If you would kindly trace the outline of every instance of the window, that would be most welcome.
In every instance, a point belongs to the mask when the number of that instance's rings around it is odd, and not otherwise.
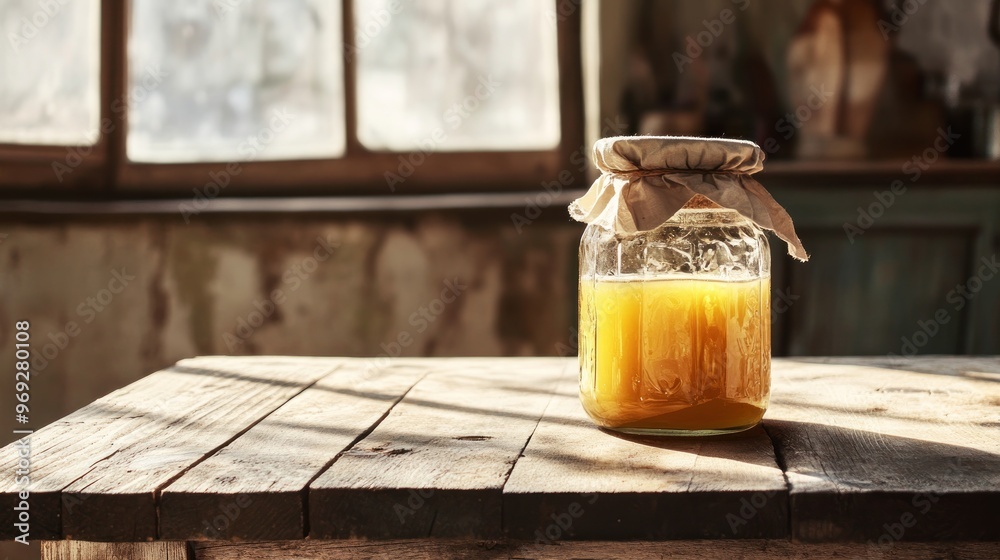
[[[355,24],[361,31],[374,30],[373,34],[359,37],[356,53],[358,96],[358,135],[362,144],[374,150],[415,150],[428,141],[437,149],[453,151],[472,149],[492,150],[551,149],[559,144],[558,77],[555,24],[535,0],[448,1],[416,3],[387,21],[380,31],[370,24],[380,22],[379,14],[389,13],[392,3],[381,0],[357,0]],[[433,139],[433,131],[441,130],[440,140]]]
[[[107,143],[100,129],[103,112],[107,75],[102,63],[105,46],[102,35],[103,15],[101,0],[82,0],[70,2],[38,2],[34,0],[0,0],[0,26],[4,43],[0,50],[0,71],[4,77],[0,85],[0,187],[9,188],[61,187],[101,182]]]
[[[342,42],[341,3],[329,0],[198,2],[163,2],[159,0],[132,0],[128,49],[129,124],[126,155],[131,162],[181,162],[332,158],[343,156],[345,147],[344,106],[342,54],[335,51]]]
[[[126,193],[131,196],[189,193],[225,172],[225,194],[379,193],[534,188],[568,166],[569,153],[583,142],[578,17],[557,13],[557,4],[531,0],[425,0],[187,0],[165,3],[157,0],[45,2],[33,0],[0,0],[5,4],[0,21],[8,32],[27,22],[22,45],[0,52],[0,71],[21,78],[0,84],[0,163],[6,170],[0,188],[27,187],[34,193],[58,187]]]
[[[5,34],[9,48],[0,49],[0,62],[5,78],[0,84],[0,142],[47,145],[81,144],[92,145],[98,140],[99,98],[100,14],[98,0],[87,0],[47,6],[31,0],[5,0],[3,7]]]

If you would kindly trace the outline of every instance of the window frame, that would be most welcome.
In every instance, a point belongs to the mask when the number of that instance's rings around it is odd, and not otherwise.
[[[570,155],[584,144],[580,10],[557,16],[557,51],[559,86],[560,142],[554,149],[533,151],[493,151],[437,152],[428,155],[410,176],[390,189],[385,172],[398,170],[400,159],[410,152],[373,151],[364,147],[357,138],[356,62],[354,57],[353,0],[343,0],[344,75],[346,146],[344,155],[335,159],[177,163],[146,163],[129,161],[126,155],[127,111],[112,112],[114,100],[127,99],[128,85],[127,47],[130,28],[130,1],[101,0],[101,122],[112,119],[110,134],[101,133],[92,151],[64,182],[57,181],[51,165],[63,159],[72,146],[0,145],[0,162],[6,170],[0,176],[0,190],[31,189],[31,194],[70,190],[75,193],[99,191],[113,197],[140,198],[170,196],[190,196],[212,181],[209,173],[221,173],[230,164],[240,164],[228,185],[209,198],[240,196],[288,196],[352,194],[369,195],[534,190],[568,170],[575,182],[583,179],[583,171],[570,166]],[[551,0],[553,13],[558,15],[558,0]]]
[[[0,143],[0,189],[20,194],[34,194],[40,190],[60,192],[73,191],[103,191],[109,187],[110,168],[108,159],[111,152],[112,136],[99,131],[97,141],[91,146],[77,144],[41,145],[10,143]],[[99,90],[99,126],[111,117],[110,107],[113,77],[112,52],[116,43],[114,35],[111,31],[115,26],[117,5],[114,0],[100,0],[99,33],[100,37],[98,86]],[[59,177],[55,170],[55,163],[68,164],[67,159],[72,153],[80,156],[79,164],[71,166],[72,171]]]

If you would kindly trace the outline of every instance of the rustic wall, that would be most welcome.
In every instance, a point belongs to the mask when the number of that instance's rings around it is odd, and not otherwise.
[[[574,352],[576,313],[576,250],[582,229],[554,205],[519,232],[510,219],[511,210],[384,213],[373,215],[203,215],[187,226],[177,215],[44,219],[0,214],[0,348],[10,361],[15,321],[30,320],[36,358],[32,390],[32,427],[37,427],[178,359],[203,354],[382,355],[551,355]],[[907,341],[917,341],[919,354],[1000,353],[1000,275],[983,276],[982,264],[1000,253],[1000,192],[990,187],[915,185],[883,208],[888,182],[820,188],[780,187],[777,178],[767,184],[793,217],[812,259],[808,264],[790,262],[780,241],[773,241],[772,302],[783,302],[772,311],[774,355],[880,355],[908,353]],[[957,307],[953,291],[972,282],[976,293]],[[924,338],[930,320],[943,311],[949,319]],[[0,399],[13,405],[11,384],[0,384]],[[845,225],[864,226],[863,235],[845,235]],[[861,210],[881,216],[863,223]],[[371,360],[376,370],[384,358]]]
[[[485,221],[472,214],[461,218],[431,213],[401,220],[279,217],[209,217],[187,226],[175,216],[33,223],[0,223],[0,231],[7,234],[0,245],[0,338],[9,349],[15,321],[30,320],[34,359],[32,426],[40,426],[140,377],[184,357],[207,354],[378,355],[544,355],[557,353],[557,344],[568,342],[575,315],[576,248],[581,228],[569,223],[535,223],[519,234],[503,215]]]

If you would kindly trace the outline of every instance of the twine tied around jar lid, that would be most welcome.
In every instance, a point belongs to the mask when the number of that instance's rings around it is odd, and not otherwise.
[[[678,137],[636,136],[603,138],[594,145],[594,161],[602,173],[584,196],[571,203],[568,211],[575,220],[599,225],[620,234],[631,234],[652,230],[664,223],[690,202],[698,204],[702,197],[721,207],[735,210],[764,229],[772,231],[787,244],[789,254],[797,260],[807,261],[809,257],[795,231],[791,217],[751,175],[762,170],[765,154],[755,143],[743,140]]]

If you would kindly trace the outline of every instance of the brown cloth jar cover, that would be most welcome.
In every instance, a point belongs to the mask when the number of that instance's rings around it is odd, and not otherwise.
[[[751,175],[762,170],[765,154],[754,142],[739,140],[683,137],[633,136],[604,138],[594,144],[594,161],[602,173],[585,195],[572,203],[569,208],[570,215],[578,221],[597,224],[621,235],[628,235],[655,229],[673,216],[699,194],[722,207],[735,210],[761,227],[773,232],[788,244],[788,254],[801,261],[807,261],[809,257],[795,231],[791,217]]]

